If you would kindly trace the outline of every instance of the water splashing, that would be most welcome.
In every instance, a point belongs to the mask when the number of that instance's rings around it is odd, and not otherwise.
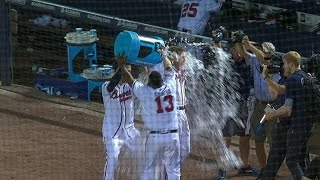
[[[184,68],[187,81],[186,86],[187,107],[186,111],[191,132],[191,157],[197,160],[195,166],[199,169],[206,171],[219,168],[228,169],[241,166],[241,162],[232,151],[227,148],[225,144],[222,132],[228,118],[233,118],[239,125],[241,122],[237,116],[238,101],[241,96],[237,93],[239,77],[232,67],[233,60],[230,59],[228,54],[221,49],[207,44],[195,43],[185,44],[190,47],[204,52],[204,60],[200,60],[194,57],[190,52],[195,52],[194,49],[187,53],[186,63]],[[125,175],[135,174],[137,177],[143,166],[141,163],[143,157],[137,157],[137,153],[126,153],[119,162],[126,162],[130,161],[131,166],[129,168],[127,163],[120,163],[120,168],[118,173]],[[137,115],[141,113],[141,108],[137,103],[135,106]],[[143,151],[142,142],[139,150]],[[142,80],[146,83],[146,79]],[[124,164],[126,168],[122,168]]]
[[[214,161],[209,161],[211,163],[199,164],[200,168],[210,169],[213,168],[232,168],[240,165],[240,161],[238,159],[226,146],[222,134],[222,130],[228,118],[233,118],[235,121],[240,122],[237,117],[238,100],[240,97],[236,90],[238,86],[237,74],[233,71],[232,62],[228,54],[221,49],[209,45],[201,44],[190,44],[196,48],[200,48],[206,53],[203,62],[197,59],[188,52],[185,68],[185,74],[187,78],[187,86],[186,90],[187,104],[187,109],[186,111],[191,131],[192,147],[192,154],[195,154],[201,157],[205,157],[209,155],[214,156]],[[208,160],[203,159],[204,162]]]

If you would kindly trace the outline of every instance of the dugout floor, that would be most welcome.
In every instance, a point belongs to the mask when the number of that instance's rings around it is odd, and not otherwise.
[[[31,88],[13,85],[9,87],[1,87],[0,92],[0,101],[2,105],[0,107],[0,136],[1,140],[0,151],[0,179],[31,180],[45,180],[49,179],[60,180],[95,180],[101,179],[103,170],[104,160],[104,150],[101,137],[101,130],[103,111],[101,104],[97,103],[91,103],[60,97],[49,96],[42,92],[36,91]],[[182,171],[182,180],[204,180],[215,179],[217,170],[207,170],[197,169],[194,165],[202,158],[214,160],[213,156],[202,157],[192,154],[186,163]],[[279,180],[293,179],[286,168],[283,164],[278,175]],[[245,180],[256,179],[252,177],[241,177],[237,176],[237,170],[227,172],[230,180]],[[125,173],[120,169],[118,172],[119,179],[138,179],[136,176]],[[257,168],[257,161],[255,157],[253,146],[250,155],[251,164]],[[238,155],[237,140],[236,137],[233,141],[233,149]],[[130,164],[130,160],[121,158],[121,166]]]

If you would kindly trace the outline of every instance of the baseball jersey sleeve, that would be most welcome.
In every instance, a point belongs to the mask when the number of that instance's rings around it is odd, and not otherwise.
[[[144,88],[145,90],[147,86],[146,86],[142,83],[136,80],[133,84],[132,87],[133,92],[136,97],[140,98],[143,96]]]
[[[218,0],[207,0],[206,3],[206,7],[207,11],[212,12],[218,12],[222,6],[222,2]]]
[[[102,84],[101,91],[104,105],[105,104],[107,104],[109,102],[110,98],[111,92],[108,91],[108,86],[110,83],[110,81],[106,81],[106,82]]]
[[[102,96],[106,96],[110,95],[110,93],[107,88],[110,82],[111,81],[106,81],[106,82],[102,84],[102,89],[101,90]]]

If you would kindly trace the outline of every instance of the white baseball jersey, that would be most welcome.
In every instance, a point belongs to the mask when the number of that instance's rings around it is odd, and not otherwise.
[[[174,70],[176,83],[176,97],[177,107],[186,105],[185,88],[185,77],[182,71],[180,71]],[[155,71],[159,72],[163,77],[164,75],[164,68],[163,63],[160,63],[151,68],[151,71]]]
[[[183,30],[183,29],[191,31],[192,34],[197,34],[202,35],[204,31],[206,25],[210,18],[210,12],[215,12],[219,11],[223,3],[218,0],[185,0],[184,4],[182,6],[179,23],[178,24],[178,28],[179,30]]]
[[[185,88],[185,77],[182,71],[180,71],[174,70],[176,83],[176,97],[177,107],[186,105]],[[155,71],[159,72],[163,77],[164,75],[164,68],[163,63],[160,63],[151,68],[151,71]]]
[[[134,125],[134,115],[133,104],[132,89],[130,85],[126,83],[122,84],[118,84],[110,94],[107,89],[109,82],[105,82],[102,86],[102,93],[105,111],[104,119],[103,124],[102,131],[104,137],[115,137],[122,130],[131,129]],[[130,136],[130,133],[126,135]]]
[[[165,129],[168,130],[178,129],[178,125],[176,105],[176,97],[175,93],[176,91],[175,86],[174,71],[165,71],[164,76],[164,83],[162,87],[155,89],[145,85],[143,83],[136,81],[133,84],[133,91],[135,96],[139,99],[142,106],[142,116],[144,123],[145,129],[150,130],[156,131]]]

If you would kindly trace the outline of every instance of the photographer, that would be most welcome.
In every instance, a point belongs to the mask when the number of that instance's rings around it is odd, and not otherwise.
[[[308,78],[308,76],[305,72],[300,69],[301,59],[300,55],[294,51],[287,52],[282,58],[284,64],[283,68],[284,70],[284,74],[287,78],[285,85],[280,85],[269,81],[269,76],[265,72],[265,77],[271,86],[277,90],[281,94],[285,94],[285,101],[283,105],[275,111],[266,113],[265,121],[271,121],[280,118],[279,120],[289,120],[285,117],[288,117],[291,123],[287,132],[286,141],[286,163],[292,175],[295,180],[300,180],[304,174],[307,167],[308,160],[307,143],[311,133],[313,127],[313,123],[307,111],[306,107],[309,102],[309,94],[305,91],[304,84],[304,80]],[[304,162],[301,162],[303,158]]]
[[[264,78],[262,74],[261,67],[263,63],[270,63],[264,59],[266,55],[261,51],[251,44],[248,37],[243,34],[239,33],[234,33],[235,39],[234,49],[245,59],[247,64],[250,65],[253,74],[254,82],[254,87],[251,91],[251,96],[252,100],[251,107],[248,108],[252,110],[251,123],[251,137],[255,142],[256,150],[256,154],[262,171],[267,162],[267,153],[264,145],[266,138],[271,145],[271,136],[272,132],[271,132],[274,128],[274,123],[267,123],[261,133],[257,133],[256,130],[258,126],[260,121],[264,114],[264,110],[267,104],[274,100],[276,97],[271,95],[268,88],[267,82]],[[249,53],[247,49],[254,53],[253,54]]]

